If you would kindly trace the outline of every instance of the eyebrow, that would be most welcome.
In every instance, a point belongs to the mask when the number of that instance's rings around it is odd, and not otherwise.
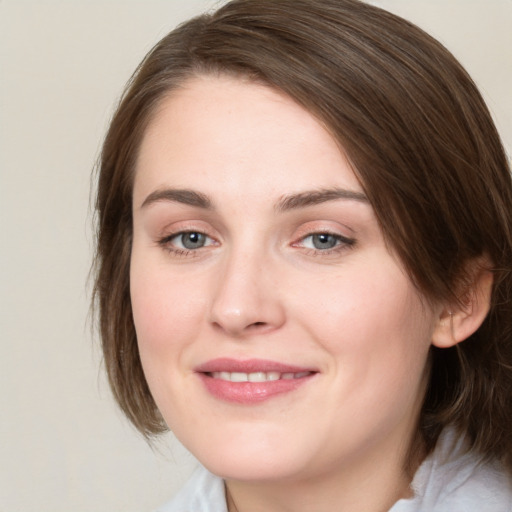
[[[141,205],[141,209],[155,203],[165,201],[176,202],[195,207],[211,210],[212,208],[212,204],[209,198],[204,194],[188,189],[180,189],[166,188],[157,190],[148,195]]]
[[[331,189],[325,189],[306,191],[294,194],[283,196],[275,206],[275,211],[282,212],[308,207],[330,201],[342,199],[347,200],[352,200],[365,203],[370,203],[364,193],[355,191],[337,188]],[[180,189],[166,188],[157,190],[148,195],[141,205],[141,209],[158,202],[169,201],[209,210],[213,210],[213,205],[208,196],[196,191],[188,189]]]
[[[359,201],[357,202],[369,203],[368,199],[364,193],[345,189],[335,188],[330,189],[323,189],[311,191],[307,191],[282,197],[275,207],[276,211],[282,212],[307,207],[330,201],[341,199]]]

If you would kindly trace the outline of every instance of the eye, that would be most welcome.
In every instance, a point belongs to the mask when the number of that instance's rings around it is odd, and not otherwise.
[[[201,248],[207,244],[208,238],[205,234],[197,232],[185,232],[174,236],[171,240],[177,246],[184,249],[191,250]]]
[[[352,238],[348,238],[342,235],[326,232],[320,232],[316,233],[311,233],[302,238],[297,242],[293,244],[296,247],[301,247],[308,250],[313,254],[329,254],[352,247],[357,242]]]
[[[213,244],[214,240],[202,232],[194,231],[185,231],[173,234],[162,239],[159,243],[167,248],[171,251],[178,252],[194,251]]]
[[[327,250],[333,248],[340,243],[339,237],[328,233],[316,233],[318,234],[313,234],[306,237],[303,239],[304,246],[318,250]]]
[[[324,233],[313,233],[303,238],[300,245],[308,249],[312,249],[318,251],[328,251],[336,248],[339,246],[349,246],[354,245],[355,241],[338,234],[334,234],[326,232]]]

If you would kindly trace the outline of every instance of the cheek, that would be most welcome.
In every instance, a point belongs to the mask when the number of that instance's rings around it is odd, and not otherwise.
[[[385,266],[380,258],[379,264],[382,271],[374,272],[365,271],[350,273],[331,282],[332,286],[321,286],[310,289],[310,307],[303,308],[300,316],[302,324],[323,348],[330,365],[326,373],[330,376],[329,387],[331,392],[323,397],[324,409],[333,411],[331,427],[333,440],[342,424],[347,437],[357,439],[390,431],[403,421],[413,423],[419,411],[426,383],[426,370],[434,317],[430,315],[408,278],[392,265]]]
[[[198,319],[204,316],[204,294],[200,285],[192,280],[186,280],[178,274],[170,274],[163,264],[156,264],[135,254],[132,257],[130,276],[130,289],[133,314],[139,347],[142,357],[153,352],[155,356],[174,352],[191,338],[199,325]]]
[[[373,258],[365,261],[363,265],[351,267],[328,280],[314,282],[296,302],[302,324],[334,358],[341,366],[344,379],[368,374],[369,380],[386,379],[393,381],[399,378],[407,378],[414,371],[421,376],[425,364],[435,323],[434,315],[423,304],[420,296],[408,278],[387,254],[378,254]]]
[[[175,427],[172,422],[173,418],[181,416],[176,411],[188,409],[187,402],[180,404],[180,397],[184,398],[183,393],[170,393],[169,389],[181,389],[181,382],[187,382],[190,377],[185,364],[189,348],[200,335],[200,319],[204,317],[204,291],[176,273],[171,274],[164,264],[152,262],[147,256],[141,257],[135,253],[132,257],[130,276],[130,289],[133,315],[140,358],[146,379],[156,403],[170,427]]]

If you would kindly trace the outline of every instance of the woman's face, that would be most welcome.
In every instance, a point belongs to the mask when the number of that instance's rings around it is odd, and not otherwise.
[[[130,283],[133,312],[142,363],[153,397],[172,431],[205,466],[223,477],[250,480],[301,478],[377,462],[404,452],[415,428],[425,387],[427,354],[439,314],[424,304],[401,265],[387,247],[373,211],[344,154],[320,123],[292,100],[265,86],[225,77],[197,77],[166,98],[147,129],[137,163],[133,202],[134,230]]]

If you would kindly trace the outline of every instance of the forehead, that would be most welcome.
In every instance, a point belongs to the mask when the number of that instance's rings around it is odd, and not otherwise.
[[[137,161],[134,193],[136,202],[160,186],[198,187],[207,193],[222,184],[224,195],[231,189],[236,195],[251,190],[255,193],[255,183],[263,185],[267,194],[273,190],[287,193],[316,188],[339,187],[358,191],[362,189],[345,155],[336,141],[316,118],[286,95],[265,85],[224,76],[200,76],[189,80],[162,100],[144,134]]]

